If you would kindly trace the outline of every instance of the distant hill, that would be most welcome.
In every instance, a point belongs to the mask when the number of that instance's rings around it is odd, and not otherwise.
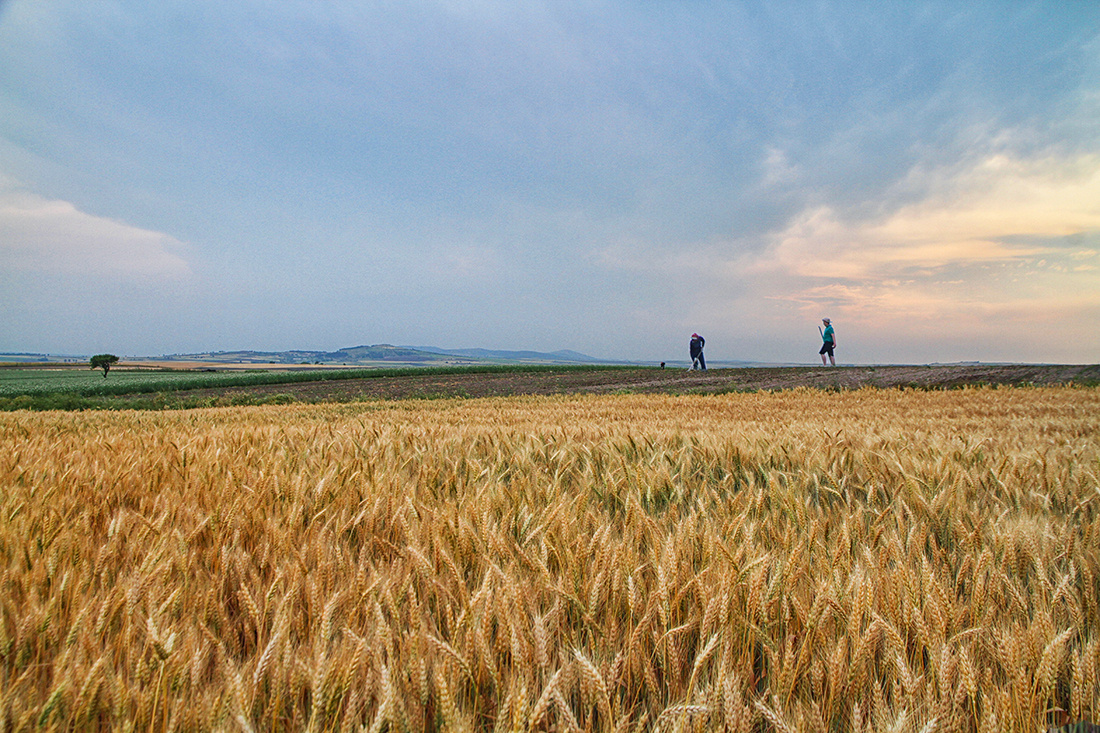
[[[607,360],[566,349],[549,352],[526,350],[498,350],[479,348],[447,349],[431,346],[397,346],[389,344],[376,344],[341,348],[334,351],[308,350],[268,351],[245,350],[180,353],[157,356],[121,355],[123,361],[200,362],[246,366],[252,364],[259,366],[281,365],[294,366],[318,365],[337,366],[444,366],[486,364],[607,365],[657,366],[657,361]],[[0,364],[63,364],[86,363],[89,355],[25,353],[0,354]],[[713,368],[732,368],[756,366],[783,366],[779,364],[744,361],[710,361]],[[688,361],[671,359],[667,362],[669,366],[688,366]]]
[[[397,346],[388,344],[376,344],[341,348],[335,351],[294,350],[275,352],[245,350],[239,351],[223,351],[165,355],[160,359],[170,361],[199,361],[220,363],[291,364],[331,364],[368,365],[382,363],[395,363],[427,366],[450,364],[509,363],[586,364],[609,363],[575,351],[563,350],[548,353],[532,351],[506,351],[482,349],[442,349],[434,347]]]
[[[121,355],[123,360],[152,360],[170,362],[207,362],[215,364],[265,365],[394,366],[448,366],[468,364],[625,365],[657,365],[656,361],[606,360],[568,349],[545,352],[529,350],[497,350],[480,348],[447,349],[431,346],[399,346],[388,344],[375,344],[340,348],[334,351],[308,350],[267,351],[245,350],[180,353],[158,356]],[[57,355],[20,353],[16,354],[0,354],[0,363],[79,363],[87,361],[88,355]],[[711,367],[778,366],[759,362],[711,360]],[[686,366],[688,361],[668,360],[669,366]]]
[[[365,364],[381,362],[414,363],[440,363],[441,355],[386,344],[347,347],[333,351],[307,350],[267,351],[241,350],[237,351],[221,351],[165,355],[160,359],[170,361],[198,361],[222,363],[289,364]]]
[[[411,347],[417,351],[481,360],[520,362],[555,363],[578,364],[619,363],[603,360],[578,352],[570,350],[561,350],[550,352],[500,350],[492,350],[480,348],[456,349],[442,349],[437,347],[423,346]]]

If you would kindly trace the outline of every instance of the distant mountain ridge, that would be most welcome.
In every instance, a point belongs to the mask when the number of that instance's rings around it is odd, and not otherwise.
[[[565,349],[552,352],[543,352],[524,350],[492,350],[480,348],[454,349],[442,349],[437,347],[423,346],[408,347],[423,352],[483,360],[530,361],[572,363],[615,363],[593,357],[576,351]]]
[[[602,359],[569,349],[546,352],[530,350],[499,350],[480,348],[447,349],[431,346],[418,346],[375,344],[340,348],[334,351],[310,350],[261,351],[251,350],[216,351],[151,355],[119,354],[124,361],[201,362],[216,364],[320,366],[439,366],[505,364],[583,365],[616,365],[655,366],[660,362],[643,360]],[[85,363],[89,355],[16,352],[0,353],[0,363]],[[790,365],[785,364],[735,360],[731,361],[711,360],[711,366],[718,368]],[[689,361],[672,359],[666,362],[671,366],[686,366]]]
[[[376,344],[341,348],[334,351],[307,350],[267,351],[242,350],[163,355],[162,359],[172,361],[206,361],[227,363],[286,364],[342,364],[353,365],[386,362],[427,365],[440,364],[511,363],[584,364],[613,363],[570,350],[561,350],[553,352],[494,350],[478,348],[464,349],[445,349],[428,346],[397,346],[389,344]]]

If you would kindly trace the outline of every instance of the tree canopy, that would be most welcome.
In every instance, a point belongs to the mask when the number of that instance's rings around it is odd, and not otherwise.
[[[119,361],[119,357],[112,354],[105,353],[92,356],[90,359],[90,364],[92,369],[102,368],[104,373],[105,379],[111,366]]]

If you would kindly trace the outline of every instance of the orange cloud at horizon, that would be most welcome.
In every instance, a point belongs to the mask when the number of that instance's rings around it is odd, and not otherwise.
[[[900,208],[882,221],[845,221],[827,206],[806,211],[775,238],[775,245],[739,265],[757,273],[782,272],[799,277],[860,280],[866,278],[885,279],[901,276],[915,268],[937,271],[982,263],[1007,263],[1047,257],[1073,257],[1080,261],[1076,271],[1089,272],[1097,252],[1084,246],[1069,254],[1042,239],[1055,240],[1100,232],[1100,158],[1092,155],[1059,163],[1049,158],[1027,162],[996,155],[949,179],[946,173],[930,175],[935,190],[921,202]]]

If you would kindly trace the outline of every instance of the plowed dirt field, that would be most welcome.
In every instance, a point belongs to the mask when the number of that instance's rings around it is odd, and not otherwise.
[[[790,389],[800,387],[847,390],[868,387],[956,388],[968,385],[1003,385],[1100,384],[1100,365],[921,365],[915,366],[781,367],[714,369],[704,372],[676,368],[598,369],[502,373],[436,374],[310,382],[192,391],[197,396],[247,392],[258,396],[284,394],[305,402],[340,402],[367,399],[474,397],[533,394],[638,392],[701,393]]]

